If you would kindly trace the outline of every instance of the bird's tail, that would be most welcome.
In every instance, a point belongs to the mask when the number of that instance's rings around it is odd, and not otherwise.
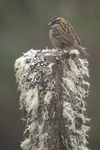
[[[84,56],[89,56],[89,55],[80,45],[76,45],[75,43],[74,47],[78,50],[79,50],[80,53]]]

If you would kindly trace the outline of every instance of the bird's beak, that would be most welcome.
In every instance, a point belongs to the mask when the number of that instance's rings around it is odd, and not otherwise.
[[[48,26],[51,26],[52,24],[53,23],[49,22]]]

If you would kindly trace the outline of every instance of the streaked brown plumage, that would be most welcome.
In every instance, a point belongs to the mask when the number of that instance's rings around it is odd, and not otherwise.
[[[80,44],[80,40],[76,33],[74,31],[70,23],[67,22],[67,21],[60,17],[55,17],[51,19],[48,25],[50,26],[49,35],[51,42],[53,45],[55,47],[59,49],[70,50],[68,49],[74,48],[78,49],[81,54],[85,56],[89,56],[87,52],[82,48]]]

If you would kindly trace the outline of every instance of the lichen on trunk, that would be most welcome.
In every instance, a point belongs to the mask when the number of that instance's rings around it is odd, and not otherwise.
[[[23,111],[23,127],[24,131],[23,136],[23,141],[21,144],[21,148],[24,150],[88,150],[87,145],[87,132],[90,128],[84,124],[90,120],[86,115],[85,103],[84,98],[89,95],[89,90],[90,84],[86,81],[85,81],[84,77],[89,77],[88,60],[79,58],[77,53],[73,50],[70,54],[65,51],[59,52],[55,52],[54,49],[50,51],[51,50],[45,50],[43,51],[39,50],[37,51],[32,49],[27,52],[23,54],[23,56],[17,59],[15,63],[16,79],[18,83],[18,90],[21,92],[20,97],[20,107]]]

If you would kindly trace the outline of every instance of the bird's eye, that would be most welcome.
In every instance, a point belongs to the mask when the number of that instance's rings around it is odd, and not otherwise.
[[[56,23],[57,21],[58,20],[54,20],[53,23]]]

